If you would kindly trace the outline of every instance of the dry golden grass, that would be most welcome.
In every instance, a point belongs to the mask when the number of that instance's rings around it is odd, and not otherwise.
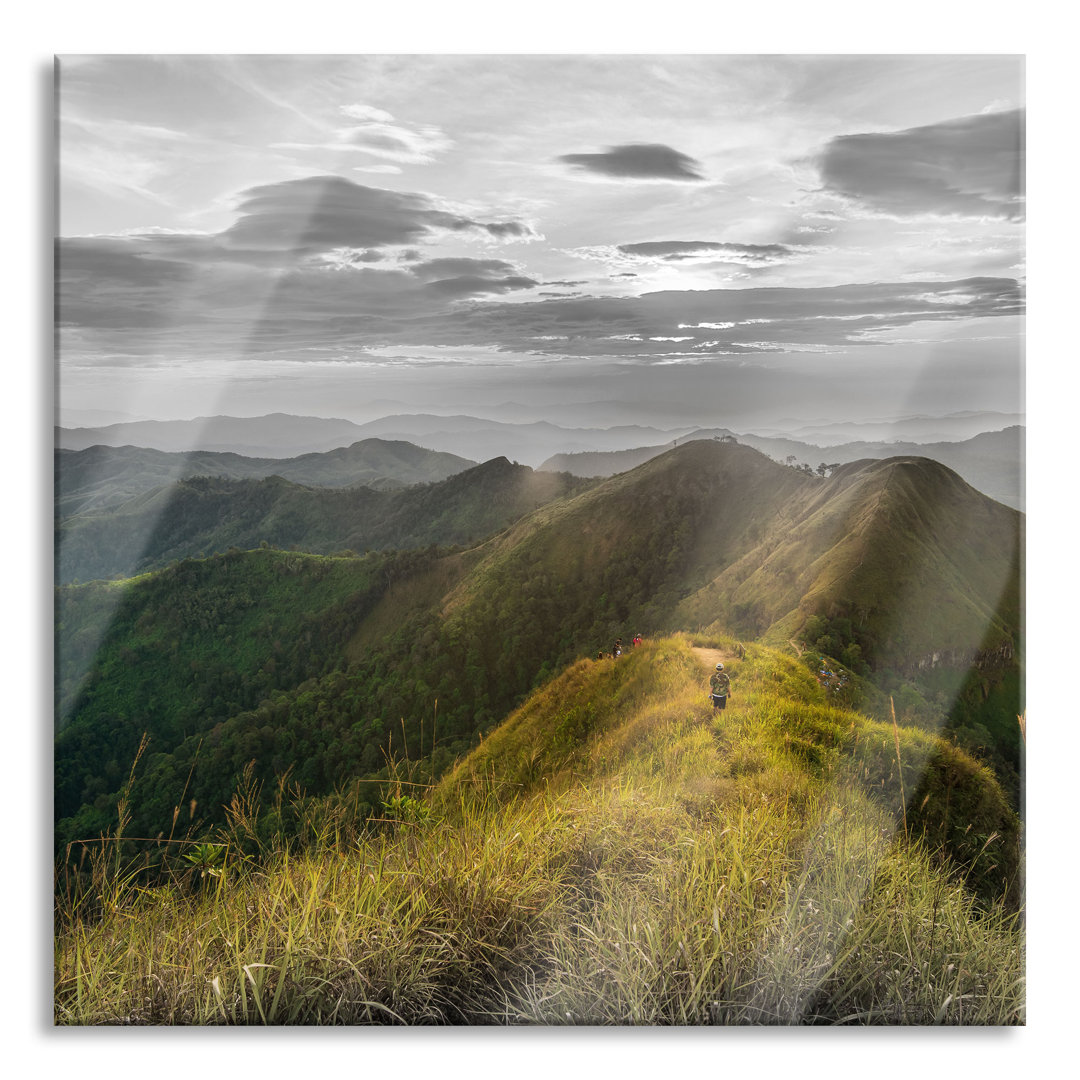
[[[730,665],[737,697],[715,718],[704,691],[702,666],[684,638],[647,643],[618,661],[581,661],[543,688],[423,799],[398,800],[399,814],[352,842],[328,832],[304,852],[269,851],[247,862],[228,854],[212,874],[144,888],[108,859],[110,846],[102,844],[95,903],[59,902],[56,941],[56,1022],[63,1024],[808,1024],[1012,1024],[1024,1021],[1024,941],[1021,913],[1002,896],[978,898],[964,878],[974,873],[913,818],[906,841],[896,794],[930,752],[921,733],[894,731],[827,704],[806,671],[775,653],[753,646]],[[989,782],[975,767],[963,782],[973,788]],[[1001,837],[983,842],[984,852],[1000,849]]]

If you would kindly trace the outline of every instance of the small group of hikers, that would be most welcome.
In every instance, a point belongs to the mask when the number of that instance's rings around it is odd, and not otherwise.
[[[820,657],[820,666],[816,673],[817,680],[821,686],[836,693],[840,692],[849,680],[849,673],[840,668],[836,671],[831,670],[826,662],[825,657]]]
[[[613,658],[617,658],[623,654],[623,648],[622,637],[616,638],[611,651],[609,655]],[[636,647],[642,643],[644,638],[639,634],[635,634],[632,640],[632,646]],[[604,659],[605,654],[601,650],[597,655],[596,660]]]
[[[710,696],[712,701],[714,712],[723,710],[726,706],[727,698],[731,696],[731,685],[730,678],[724,669],[724,664],[719,662],[709,681]],[[610,655],[613,659],[621,656],[623,649],[622,638],[615,639]],[[636,633],[632,640],[632,646],[635,647],[642,643],[642,636]],[[606,655],[601,650],[595,659],[600,660]]]

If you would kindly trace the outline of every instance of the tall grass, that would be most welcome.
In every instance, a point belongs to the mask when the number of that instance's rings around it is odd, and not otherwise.
[[[922,744],[893,751],[894,733],[827,706],[803,670],[753,646],[730,664],[736,695],[727,711],[714,718],[703,688],[706,672],[684,639],[654,642],[617,661],[581,662],[541,690],[426,797],[388,795],[399,811],[365,832],[344,835],[327,816],[306,850],[277,843],[244,859],[242,798],[213,876],[178,876],[152,887],[114,874],[108,906],[59,906],[56,943],[55,1019],[61,1024],[605,1024],[1022,1023],[1024,1018],[1022,917],[1005,895],[981,899],[970,887],[967,868],[925,829],[905,842],[886,761],[902,774]],[[113,854],[104,842],[86,857],[103,862]]]

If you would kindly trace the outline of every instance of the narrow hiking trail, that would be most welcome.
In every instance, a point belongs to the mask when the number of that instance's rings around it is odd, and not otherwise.
[[[701,660],[706,667],[710,672],[715,669],[715,665],[719,662],[727,663],[734,659],[734,655],[731,652],[718,649],[693,646],[692,650]]]

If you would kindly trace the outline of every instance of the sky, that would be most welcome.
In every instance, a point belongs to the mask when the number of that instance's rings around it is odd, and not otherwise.
[[[736,430],[791,421],[854,420],[975,410],[1022,412],[1024,310],[1024,64],[1019,55],[61,56],[58,87],[58,250],[59,402],[64,418],[110,410],[118,419],[288,412],[363,420],[394,412],[474,412],[496,417],[507,402],[550,420],[724,424]]]

